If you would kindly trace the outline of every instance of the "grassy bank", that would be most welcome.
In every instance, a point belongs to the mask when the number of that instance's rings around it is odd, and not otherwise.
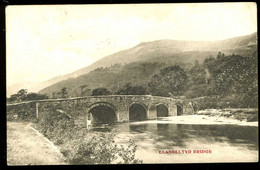
[[[243,120],[249,122],[258,121],[258,109],[256,108],[228,108],[224,109],[210,109],[200,110],[195,113],[195,114],[200,115],[218,116],[228,117],[229,118],[233,118],[241,121]]]
[[[53,147],[46,138],[41,135],[39,135],[31,129],[29,122],[9,122],[8,120],[7,125],[7,164],[10,165],[61,165],[65,164],[62,155],[56,150]]]
[[[130,140],[127,144],[127,146],[117,144],[114,140],[116,133],[115,131],[109,133],[99,132],[89,132],[86,128],[82,127],[78,127],[74,125],[74,120],[69,118],[61,114],[57,113],[46,112],[42,118],[38,122],[34,127],[41,132],[45,136],[49,139],[59,148],[61,152],[65,157],[68,164],[101,164],[122,163],[126,164],[139,163],[143,162],[135,158],[135,154],[137,146],[135,145],[134,141]]]

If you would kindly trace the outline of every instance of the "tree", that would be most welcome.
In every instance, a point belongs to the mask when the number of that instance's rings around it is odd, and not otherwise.
[[[80,88],[81,89],[80,92],[80,96],[84,96],[91,95],[91,89],[87,88],[85,88],[89,86],[85,84],[86,85],[81,85]]]
[[[63,87],[60,92],[56,93],[59,95],[61,95],[62,98],[66,98],[68,93],[67,90],[67,88],[65,87]]]
[[[19,97],[19,95],[18,94],[14,94],[10,96],[7,100],[9,102],[13,102],[18,101]]]
[[[92,96],[104,95],[108,95],[112,94],[108,89],[104,88],[97,88],[92,91]]]
[[[181,95],[186,87],[187,82],[188,78],[186,73],[184,69],[179,66],[175,65],[176,66],[167,67],[161,70],[160,73],[154,75],[149,84],[148,85],[152,94],[154,95],[165,96],[169,97],[170,95],[170,93],[174,95]]]
[[[48,96],[45,94],[30,93],[28,93],[25,100],[29,101],[34,100],[39,100],[48,99]]]
[[[9,99],[8,97],[8,102],[15,102],[26,101],[37,100],[48,99],[48,96],[45,94],[31,93],[27,93],[27,89],[23,89],[19,90],[16,94],[11,95]]]
[[[210,56],[204,59],[204,63],[207,63],[216,59],[212,56]]]
[[[26,89],[22,89],[18,91],[17,94],[19,94],[21,96],[26,95],[28,90]]]
[[[56,97],[56,92],[52,92],[51,97],[53,99],[57,98]]]
[[[231,95],[236,96],[236,99],[239,100],[240,106],[238,107],[250,107],[254,106],[254,108],[257,104],[258,89],[257,70],[257,60],[254,56],[250,57],[244,57],[237,55],[231,55],[233,56],[228,56],[228,60],[224,66],[219,70],[221,71],[216,77],[216,82],[215,89],[217,93],[223,96]]]
[[[83,96],[85,91],[84,90],[85,87],[86,89],[87,85],[82,85],[81,87],[80,85],[81,92],[81,96]]]
[[[199,65],[199,61],[197,60],[195,60],[194,65],[194,67],[198,67]]]
[[[27,93],[27,89],[21,89],[15,94],[11,95],[9,99],[7,100],[10,102],[17,102],[24,101],[26,97]]]
[[[217,56],[217,60],[218,59],[225,57],[225,54],[220,52],[219,52]]]
[[[24,101],[26,97],[28,90],[26,89],[22,89],[17,92],[18,96],[18,100],[20,101]]]
[[[132,86],[132,84],[131,83],[127,83],[123,88],[116,92],[116,94],[121,95],[145,95],[147,94],[147,90],[144,87],[136,85],[137,86]]]

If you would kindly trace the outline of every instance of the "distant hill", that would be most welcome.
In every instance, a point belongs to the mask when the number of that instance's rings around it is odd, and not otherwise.
[[[164,67],[177,64],[187,69],[191,68],[194,64],[196,59],[201,64],[207,56],[217,56],[218,52],[221,51],[227,55],[233,53],[245,56],[251,55],[256,49],[257,44],[256,41],[256,33],[246,36],[238,37],[226,40],[209,42],[184,41],[164,40],[142,43],[134,47],[108,56],[98,61],[89,67],[84,68],[76,72],[72,73],[69,79],[61,81],[41,90],[40,93],[45,93],[50,95],[54,92],[59,92],[64,87],[66,87],[70,96],[79,96],[81,93],[81,86],[86,86],[84,90],[88,90],[87,95],[90,95],[91,91],[92,90],[99,87],[105,87],[114,92],[118,90],[127,83],[130,83],[138,85],[146,86],[153,75],[159,72]]]
[[[149,42],[144,42],[132,48],[121,51],[105,57],[99,60],[93,64],[87,67],[81,69],[72,73],[63,76],[64,79],[69,78],[74,78],[80,75],[86,74],[86,73],[99,67],[107,67],[117,63],[124,64],[148,60],[152,60],[154,58],[165,57],[163,58],[171,57],[174,55],[182,53],[184,55],[191,56],[186,58],[180,59],[184,62],[189,63],[194,61],[193,57],[195,57],[201,61],[205,54],[214,54],[217,52],[221,51],[225,53],[239,53],[242,55],[246,55],[251,54],[256,47],[257,42],[256,35],[258,34],[254,33],[249,35],[227,39],[228,40],[212,41],[189,41],[167,40],[160,40]]]
[[[258,34],[254,33],[249,35],[238,37],[217,41],[191,41],[169,40],[160,40],[149,42],[143,42],[136,46],[132,48],[121,51],[105,57],[101,59],[89,66],[80,69],[72,73],[61,76],[59,76],[47,81],[39,83],[32,88],[35,91],[42,90],[39,92],[43,93],[50,90],[45,90],[52,88],[54,84],[68,79],[75,78],[79,76],[84,75],[100,67],[107,67],[111,66],[115,64],[119,64],[123,65],[135,62],[143,62],[147,61],[151,62],[176,63],[180,63],[185,64],[185,68],[193,65],[194,61],[197,60],[201,62],[209,55],[215,56],[219,51],[223,52],[226,54],[234,53],[238,53],[244,56],[249,55],[256,49],[257,45],[257,35]]]

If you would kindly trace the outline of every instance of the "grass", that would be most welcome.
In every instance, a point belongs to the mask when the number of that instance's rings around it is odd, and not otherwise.
[[[30,124],[27,122],[9,122],[8,120],[7,125],[7,164],[10,165],[56,165],[63,164],[65,163],[60,154],[56,152],[43,136],[40,136],[35,133],[31,128],[30,130]]]

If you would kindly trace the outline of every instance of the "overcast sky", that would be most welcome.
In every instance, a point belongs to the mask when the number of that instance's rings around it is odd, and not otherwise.
[[[141,42],[162,39],[189,40],[207,40],[212,41],[250,34],[257,31],[257,22],[256,5],[253,3],[226,3],[212,4],[208,3],[206,4],[177,4],[115,5],[66,5],[38,6],[34,5],[28,6],[8,6],[6,10],[6,45],[7,49],[6,54],[7,66],[7,86],[22,82],[38,82],[50,79],[57,76],[72,72],[89,65],[101,58],[113,53],[135,46]]]

